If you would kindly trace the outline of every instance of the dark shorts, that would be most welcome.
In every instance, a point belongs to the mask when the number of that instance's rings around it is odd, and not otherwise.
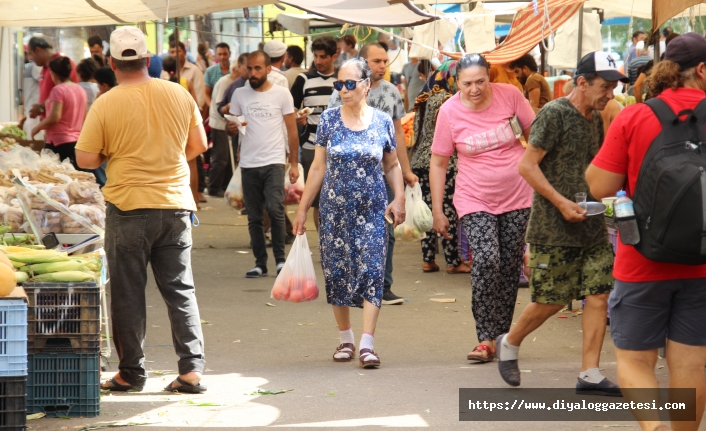
[[[615,346],[621,349],[637,351],[652,350],[664,347],[666,338],[684,344],[694,346],[706,346],[706,279],[696,279],[674,280],[633,283],[616,281],[615,288],[609,298],[611,321],[610,327]]]
[[[301,148],[301,163],[304,170],[304,177],[305,181],[307,181],[310,168],[314,160],[315,154],[315,149],[311,149]],[[319,192],[316,197],[311,206],[314,208],[319,208],[320,194]]]
[[[547,304],[566,304],[573,300],[583,299],[587,295],[593,295],[609,293],[613,289],[614,279],[612,274],[614,255],[611,244],[607,240],[596,245],[589,247],[546,246],[534,244],[530,244],[530,278],[529,283],[532,302]]]

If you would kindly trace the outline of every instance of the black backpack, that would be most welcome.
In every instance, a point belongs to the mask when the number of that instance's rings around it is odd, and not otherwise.
[[[694,110],[686,110],[676,114],[664,101],[654,97],[645,103],[652,109],[662,125],[662,131],[651,144],[642,162],[633,199],[640,236],[640,241],[635,247],[641,254],[652,261],[693,265],[706,264],[706,99],[702,100]]]

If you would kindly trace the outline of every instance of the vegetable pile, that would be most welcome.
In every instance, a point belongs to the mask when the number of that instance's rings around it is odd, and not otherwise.
[[[21,139],[26,139],[27,137],[25,131],[20,128],[16,125],[8,125],[0,129],[0,133],[5,134],[10,134],[15,136]]]
[[[14,270],[13,281],[20,284],[28,281],[61,283],[99,281],[102,268],[102,260],[99,253],[93,253],[68,256],[67,253],[50,250],[41,249],[42,246],[0,246],[2,257],[8,259]],[[0,271],[0,285],[4,276],[8,276]],[[0,263],[4,263],[4,259],[0,259]]]
[[[0,138],[0,151],[8,152],[9,151],[14,147],[18,145],[20,145],[19,144],[16,139],[9,137],[3,137],[5,138]]]

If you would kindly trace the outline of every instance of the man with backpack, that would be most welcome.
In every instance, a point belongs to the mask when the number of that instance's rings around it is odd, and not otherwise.
[[[592,195],[598,199],[614,195],[623,187],[633,201],[640,240],[633,246],[619,242],[614,271],[616,283],[609,300],[611,308],[611,334],[616,348],[619,383],[626,398],[637,401],[641,397],[624,388],[659,388],[655,370],[658,349],[666,346],[671,388],[696,388],[696,422],[679,422],[679,429],[697,430],[703,414],[706,392],[704,365],[706,361],[706,233],[706,96],[706,39],[695,33],[687,33],[672,40],[665,53],[665,61],[656,64],[652,72],[651,93],[658,96],[645,103],[627,107],[613,122],[603,146],[588,169],[586,175]],[[638,417],[643,430],[667,430],[658,418]]]
[[[579,62],[574,80],[575,87],[567,97],[556,99],[546,104],[532,124],[528,147],[520,164],[519,172],[535,191],[526,239],[530,246],[530,289],[532,303],[527,306],[509,333],[500,335],[496,342],[501,378],[511,386],[520,386],[518,359],[520,345],[527,336],[573,300],[587,299],[582,319],[583,337],[582,366],[576,385],[576,394],[620,396],[620,388],[600,373],[599,363],[606,327],[608,297],[614,282],[612,275],[613,249],[607,238],[607,228],[603,217],[588,217],[586,210],[575,202],[575,194],[589,192],[584,173],[603,142],[603,122],[600,113],[612,98],[618,81],[627,82],[627,77],[617,71],[614,61],[609,54],[600,51],[587,54]]]

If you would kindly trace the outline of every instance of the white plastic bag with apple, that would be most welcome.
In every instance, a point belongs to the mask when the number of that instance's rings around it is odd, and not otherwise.
[[[306,235],[304,234],[296,237],[283,268],[277,277],[273,288],[271,292],[271,298],[278,300],[293,302],[298,302],[311,301],[317,298],[319,294],[319,290],[316,279],[316,276]]]

